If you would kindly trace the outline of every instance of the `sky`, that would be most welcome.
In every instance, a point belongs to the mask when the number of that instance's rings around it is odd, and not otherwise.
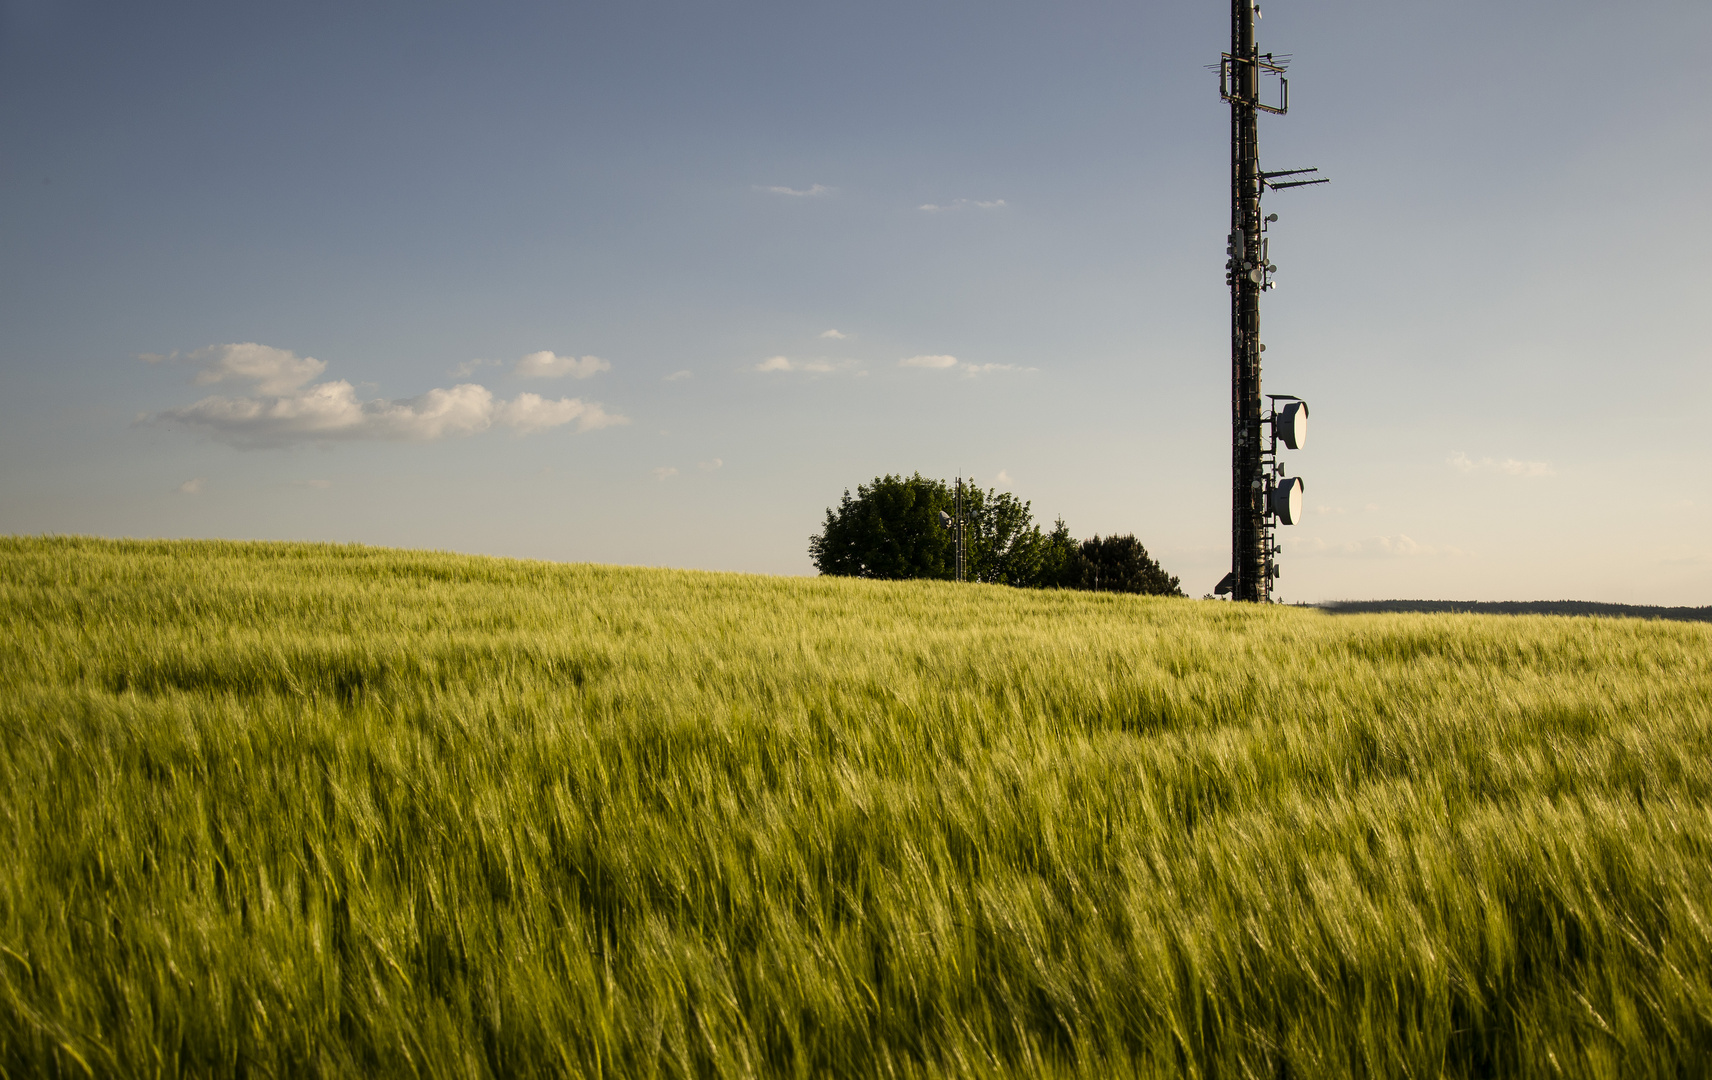
[[[1229,6],[1215,2],[530,3],[150,4],[0,0],[0,533],[325,540],[560,560],[810,575],[807,540],[842,493],[887,472],[963,477],[1014,494],[1079,537],[1133,532],[1193,596],[1209,593],[1229,561],[1228,118],[1211,65],[1229,44]],[[1712,603],[1712,485],[1706,471],[1712,95],[1702,70],[1712,5],[1694,2],[1275,0],[1258,23],[1261,48],[1291,55],[1289,116],[1260,119],[1263,168],[1318,167],[1333,183],[1268,195],[1278,286],[1263,302],[1264,389],[1310,402],[1311,439],[1286,462],[1305,481],[1305,520],[1283,528],[1281,599],[1574,599],[1671,605]]]

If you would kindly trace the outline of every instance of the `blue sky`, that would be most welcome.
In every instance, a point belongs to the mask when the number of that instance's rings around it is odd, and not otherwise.
[[[324,539],[559,559],[809,574],[805,540],[843,490],[885,472],[962,473],[1014,492],[1079,535],[1133,531],[1198,596],[1228,565],[1228,307],[1223,283],[1228,117],[1207,69],[1228,41],[1227,5],[1118,3],[132,5],[8,0],[0,9],[0,531]],[[1706,479],[1708,175],[1712,92],[1699,72],[1712,14],[1707,4],[1277,2],[1259,23],[1262,47],[1293,54],[1291,115],[1261,120],[1266,167],[1321,166],[1334,184],[1269,197],[1280,286],[1265,302],[1266,389],[1310,399],[1313,439],[1289,464],[1307,482],[1307,520],[1285,532],[1284,599],[1422,597],[1712,604],[1712,486]]]

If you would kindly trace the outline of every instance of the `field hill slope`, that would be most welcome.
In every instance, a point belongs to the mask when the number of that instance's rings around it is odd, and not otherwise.
[[[1624,619],[1365,614],[943,583],[780,578],[512,561],[349,546],[0,538],[0,1069],[6,1075],[647,1077],[1705,1075],[1712,1039],[1712,625]]]

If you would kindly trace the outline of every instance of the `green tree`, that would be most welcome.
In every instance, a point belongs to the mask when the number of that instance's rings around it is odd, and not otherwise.
[[[968,485],[963,500],[968,580],[1022,587],[1087,589],[1182,596],[1178,578],[1165,573],[1133,535],[1098,538],[1078,543],[1061,518],[1045,534],[1033,520],[1031,504],[1012,495]],[[942,516],[954,513],[954,492],[949,484],[915,475],[885,475],[857,488],[854,497],[847,488],[838,506],[827,509],[822,530],[809,541],[810,556],[821,574],[888,579],[951,579],[955,577],[955,538]]]
[[[1178,577],[1166,573],[1155,560],[1151,558],[1137,538],[1132,535],[1095,537],[1082,543],[1080,550],[1082,563],[1080,588],[1105,591],[1171,596],[1183,596]]]
[[[1058,518],[1052,531],[1042,538],[1038,567],[1033,587],[1080,589],[1086,572],[1086,563],[1082,556],[1080,543],[1072,536],[1062,518]]]
[[[918,578],[950,579],[955,576],[955,538],[940,515],[954,513],[955,501],[951,485],[915,474],[909,477],[886,475],[858,488],[854,498],[847,489],[837,508],[828,508],[822,531],[811,538],[808,551],[822,574],[891,579]],[[1040,579],[1052,544],[1033,522],[1031,504],[1012,495],[968,485],[964,489],[966,568],[968,580],[1028,587],[1052,583]]]
[[[940,510],[950,514],[954,504],[951,491],[943,481],[927,479],[917,473],[907,478],[893,475],[878,477],[870,485],[859,485],[854,499],[847,488],[837,508],[828,508],[822,531],[810,538],[809,551],[817,570],[826,575],[892,579],[924,578],[949,579],[955,577],[955,553],[951,532],[940,523]]]
[[[1025,587],[1038,586],[1046,541],[1032,519],[1031,504],[1008,493],[989,491],[970,485],[965,490],[965,513],[968,575],[971,580]]]

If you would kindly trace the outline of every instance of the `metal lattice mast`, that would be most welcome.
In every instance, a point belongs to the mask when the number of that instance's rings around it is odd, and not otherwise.
[[[1264,496],[1260,452],[1260,400],[1259,283],[1253,280],[1251,268],[1260,256],[1260,188],[1256,102],[1258,86],[1253,0],[1233,0],[1229,70],[1231,117],[1231,255],[1235,265],[1231,274],[1232,436],[1232,598],[1252,602],[1268,598],[1263,546]]]
[[[1264,191],[1327,182],[1322,178],[1275,182],[1275,178],[1317,172],[1312,168],[1263,173],[1259,161],[1257,118],[1259,111],[1283,115],[1288,109],[1288,84],[1284,77],[1285,65],[1258,50],[1255,38],[1256,5],[1253,0],[1232,0],[1231,48],[1220,63],[1221,95],[1231,106],[1231,194],[1227,273],[1231,304],[1232,422],[1232,569],[1215,591],[1243,602],[1270,601],[1277,570],[1272,530],[1274,516],[1293,524],[1297,509],[1274,515],[1274,490],[1283,476],[1276,457],[1277,432],[1262,432],[1276,422],[1273,413],[1263,413],[1261,380],[1260,295],[1272,286],[1266,227],[1277,216],[1262,218],[1261,201]],[[1261,102],[1261,76],[1277,77],[1279,97],[1276,105]],[[1305,432],[1306,411],[1302,405],[1299,422],[1293,411],[1290,420]],[[1300,503],[1300,481],[1295,482],[1294,506]],[[1288,444],[1294,449],[1299,439],[1293,432]]]

